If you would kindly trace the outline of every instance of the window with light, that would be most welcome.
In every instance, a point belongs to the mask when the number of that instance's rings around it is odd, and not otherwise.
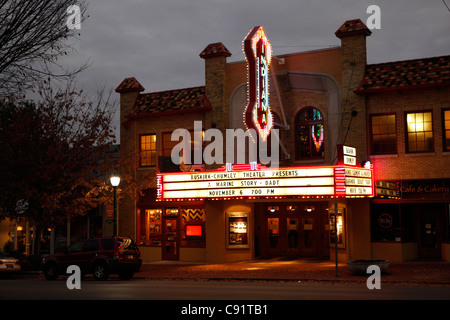
[[[443,110],[443,141],[444,151],[450,151],[450,109],[448,110]]]
[[[140,165],[143,166],[155,166],[157,161],[156,142],[156,134],[150,134],[148,135],[141,135],[140,138]]]
[[[432,123],[432,112],[420,112],[416,113],[406,113],[407,147],[407,152],[413,153],[420,152],[430,152],[434,151],[434,145]]]

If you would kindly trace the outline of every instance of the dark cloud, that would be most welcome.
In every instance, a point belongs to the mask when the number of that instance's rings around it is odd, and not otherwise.
[[[232,53],[230,61],[243,60],[242,39],[254,25],[263,25],[275,49],[275,54],[312,50],[340,44],[334,33],[345,20],[359,18],[365,23],[369,16],[366,12],[368,5],[375,4],[381,7],[381,30],[373,30],[372,36],[368,38],[368,62],[373,63],[449,54],[450,50],[449,40],[450,14],[441,1],[405,0],[390,1],[332,0],[301,1],[297,0],[281,0],[275,1],[259,0],[137,0],[122,1],[116,0],[98,0],[90,2],[88,11],[90,16],[82,26],[82,35],[77,44],[78,57],[71,57],[70,64],[90,59],[92,66],[81,75],[82,82],[91,87],[101,84],[115,87],[124,77],[135,76],[148,91],[171,89],[203,84],[203,61],[198,55],[208,43],[222,41]]]
[[[204,84],[204,62],[198,55],[209,43],[222,41],[233,55],[229,61],[243,60],[242,40],[254,25],[263,25],[273,46],[275,55],[293,52],[306,51],[340,45],[334,33],[346,20],[359,18],[365,23],[370,15],[365,12],[368,6],[374,4],[381,8],[381,30],[373,30],[372,36],[368,38],[368,63],[374,63],[450,54],[450,13],[440,0],[379,0],[319,0],[311,1],[289,0],[144,0],[96,0],[90,2],[88,12],[90,17],[83,23],[80,39],[77,43],[78,54],[65,61],[69,64],[76,64],[89,59],[92,64],[79,78],[82,86],[88,89],[104,86],[114,88],[126,77],[135,76],[148,91],[155,91],[195,86]]]

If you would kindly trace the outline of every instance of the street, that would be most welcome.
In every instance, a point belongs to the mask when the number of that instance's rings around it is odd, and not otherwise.
[[[369,300],[450,300],[450,287],[400,286],[382,285],[380,290],[369,290],[364,283],[340,284],[308,282],[303,283],[293,282],[261,282],[227,281],[155,281],[141,280],[121,281],[112,279],[102,282],[91,280],[85,280],[81,282],[81,289],[75,289],[69,290],[66,285],[66,280],[48,281],[40,279],[12,279],[0,281],[0,299],[5,300],[231,300]]]
[[[363,284],[340,284],[311,282],[233,281],[182,281],[163,280],[153,281],[137,279],[126,281],[111,279],[101,282],[88,279],[81,282],[81,289],[67,289],[66,280],[48,281],[40,279],[11,279],[0,281],[0,306],[11,315],[16,314],[34,316],[36,310],[70,316],[74,319],[96,315],[100,317],[115,316],[123,313],[130,314],[151,314],[155,312],[171,319],[199,319],[204,318],[249,319],[253,318],[278,319],[291,318],[293,314],[301,314],[306,310],[317,309],[324,316],[334,316],[336,311],[354,308],[356,302],[362,311],[372,314],[383,313],[403,315],[419,313],[425,307],[424,300],[431,301],[435,309],[445,308],[450,295],[450,287],[404,286],[382,285],[381,290],[370,290]]]

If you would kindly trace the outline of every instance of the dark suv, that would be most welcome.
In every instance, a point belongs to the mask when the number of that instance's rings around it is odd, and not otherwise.
[[[97,280],[106,280],[110,274],[118,274],[121,279],[128,280],[132,278],[135,272],[139,272],[142,262],[139,249],[136,244],[131,238],[125,237],[114,237],[110,238],[100,238],[90,239],[74,243],[63,252],[51,255],[44,258],[43,263],[43,271],[47,280],[56,280],[60,274],[66,274],[67,267],[71,265],[76,265],[80,267],[82,275],[88,274],[92,273]]]

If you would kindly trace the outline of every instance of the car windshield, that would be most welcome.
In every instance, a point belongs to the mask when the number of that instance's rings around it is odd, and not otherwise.
[[[120,250],[138,250],[138,248],[135,242],[129,238],[117,238],[117,242]]]

